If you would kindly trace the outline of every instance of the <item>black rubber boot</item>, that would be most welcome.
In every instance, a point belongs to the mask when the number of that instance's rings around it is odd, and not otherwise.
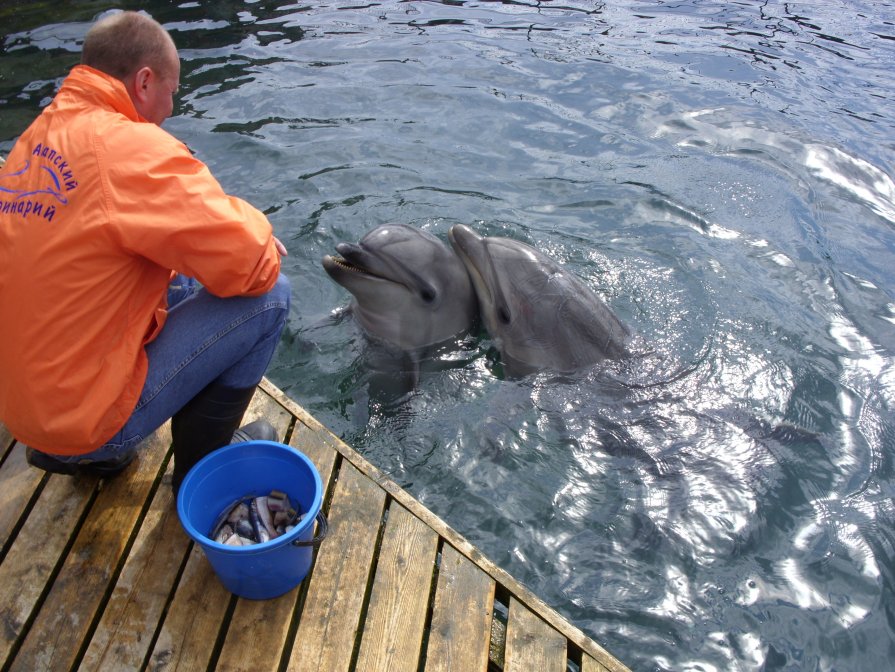
[[[130,452],[116,459],[93,461],[85,460],[78,462],[66,462],[58,460],[53,456],[26,446],[26,460],[29,465],[51,473],[67,475],[77,475],[82,474],[103,477],[112,477],[124,470],[134,458],[136,452]]]
[[[172,417],[172,444],[174,459],[172,486],[175,496],[188,470],[209,453],[230,443],[240,435],[234,435],[253,396],[256,388],[235,389],[213,383],[205,388]],[[252,436],[242,440],[250,440],[256,437]]]
[[[258,419],[240,428],[235,431],[230,442],[231,444],[258,440],[271,441],[277,441],[279,437],[275,428],[266,419]]]

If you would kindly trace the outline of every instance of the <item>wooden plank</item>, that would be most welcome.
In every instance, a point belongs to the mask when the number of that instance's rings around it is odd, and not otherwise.
[[[152,435],[140,449],[138,456],[125,472],[115,478],[104,480],[94,503],[60,571],[10,669],[28,671],[70,669],[75,665],[83,643],[88,636],[107,590],[146,503],[147,496],[155,482],[169,443],[166,431],[160,431]]]
[[[325,441],[325,437],[318,432],[312,430],[302,423],[296,422],[289,444],[305,454],[315,465],[322,480],[324,501],[328,495],[329,483],[332,478],[338,454],[334,448]]]
[[[103,611],[101,619],[78,670],[135,670],[141,667],[148,654],[153,638],[190,546],[190,542],[181,525],[177,514],[171,489],[167,484],[162,484],[157,490],[108,603]],[[174,463],[169,461],[167,473],[169,479]]]
[[[445,544],[443,548],[433,609],[426,659],[426,672],[485,672],[488,665],[494,599],[496,584],[490,577],[450,545]]]
[[[535,669],[541,672],[565,672],[567,665],[567,643],[565,638],[537,615],[515,598],[511,598],[510,602],[507,627],[507,637],[504,672],[527,672]]]
[[[581,672],[610,672],[609,668],[606,667],[586,654],[584,654],[582,658]]]
[[[498,567],[486,557],[474,546],[436,515],[427,509],[373,465],[333,434],[303,408],[266,379],[262,379],[261,387],[276,399],[302,423],[326,436],[326,440],[337,450],[344,459],[350,462],[360,471],[374,481],[392,497],[430,527],[445,540],[484,571],[512,594],[517,596],[533,609],[554,628],[585,652],[613,672],[629,672],[628,668],[576,627],[571,624],[532,592],[504,570]]]
[[[273,672],[279,669],[284,643],[287,637],[293,612],[301,589],[301,584],[285,594],[273,599],[263,600],[239,599],[234,613],[229,623],[224,647],[217,661],[215,668],[216,672]]]
[[[398,503],[393,503],[390,507],[362,637],[357,666],[357,672],[377,672],[381,670],[414,672],[418,669],[427,610],[437,551],[438,535]]]
[[[292,419],[291,413],[287,410],[270,395],[260,388],[256,392],[244,416],[242,424],[247,424],[255,419],[264,418],[273,425],[277,432],[280,442],[284,439]]]
[[[65,476],[53,475],[48,477],[47,483],[0,567],[0,661],[7,665],[14,647],[25,634],[25,625],[37,609],[40,596],[64,557],[65,548],[77,530],[78,523],[90,502],[97,483],[91,479],[75,479]]]
[[[329,512],[330,531],[327,540],[320,546],[294,643],[288,662],[288,669],[300,672],[343,672],[349,669],[357,637],[361,610],[371,570],[378,532],[385,505],[385,493],[350,464],[342,463]]]
[[[207,669],[232,596],[219,581],[203,552],[197,544],[193,544],[185,569],[149,660],[149,669],[155,672],[166,670],[203,670]]]
[[[14,438],[5,425],[0,421],[0,460],[6,452],[13,444]]]
[[[30,467],[26,462],[24,446],[18,445],[11,450],[6,459],[0,466],[0,552],[5,553],[13,541],[11,534],[20,521],[41,482],[46,474],[41,470]]]

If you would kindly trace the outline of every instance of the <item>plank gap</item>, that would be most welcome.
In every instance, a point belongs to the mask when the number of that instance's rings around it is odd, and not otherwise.
[[[285,433],[282,443],[286,445],[291,445],[291,441],[293,433],[295,429],[296,424],[298,421],[285,407],[276,400],[270,397],[273,401],[279,405],[283,410],[289,413],[290,421]]]
[[[161,485],[169,461],[173,457],[169,446],[154,479],[147,496],[143,501],[141,508],[133,527],[106,585],[104,593],[93,616],[91,623],[86,631],[79,650],[75,656],[72,669],[77,669],[80,665],[89,648],[91,642],[102,619],[103,614],[114,592],[115,588],[135,543],[158,489]],[[102,478],[96,491],[97,495],[105,484]],[[122,473],[116,478],[125,478]],[[153,446],[146,446],[151,450]]]
[[[8,431],[2,423],[0,423],[0,468],[11,453],[17,442],[12,435],[8,433]]]
[[[373,552],[373,558],[369,570],[358,622],[358,636],[356,637],[348,670],[355,670],[357,666],[364,632],[366,619],[372,592],[378,568],[383,540],[391,506],[396,500],[386,491],[383,512],[379,522],[379,526]]]
[[[98,484],[94,484],[87,502],[71,531],[67,540],[40,593],[14,642],[11,646],[3,670],[4,672],[10,668],[17,657],[59,575],[92,509],[99,494]],[[54,475],[48,473],[42,480],[40,488],[43,488],[50,478],[78,478],[64,475]],[[28,520],[24,516],[22,520]]]
[[[208,661],[207,671],[212,672],[216,669],[218,661],[223,650],[229,630],[233,615],[236,609],[239,598],[234,594],[231,593],[225,613],[221,621],[217,636]]]
[[[567,670],[570,672],[580,672],[582,663],[583,653],[582,649],[576,644],[570,640],[567,639]]]
[[[320,544],[313,548],[311,564],[308,573],[301,583],[301,587],[292,614],[290,624],[281,653],[281,659],[278,668],[278,672],[284,672],[288,669],[292,651],[308,594],[309,585],[315,569],[320,551]],[[321,505],[321,509],[328,519],[336,480],[342,464],[342,457],[336,452],[333,468],[329,475],[328,482],[323,484],[325,496]],[[292,441],[291,431],[298,421],[297,418],[290,428],[290,435],[287,443]]]
[[[308,592],[308,588],[316,561],[318,548],[315,548],[310,569],[306,577],[302,580],[301,584],[290,619],[290,624],[283,642],[280,657],[280,661],[277,668],[278,672],[285,672],[288,668],[292,650],[294,645],[305,604]]]
[[[322,486],[325,494],[320,508],[329,516],[330,511],[336,485],[344,463],[344,459],[342,455],[335,450],[335,457],[333,467],[328,477],[327,482],[322,482]],[[316,550],[315,552],[315,561],[316,559]]]
[[[505,662],[507,627],[509,612],[509,602],[512,595],[507,588],[498,582],[495,587],[495,593],[492,612],[491,639],[489,649],[489,663],[488,668],[490,672],[503,670]]]
[[[143,672],[148,669],[151,659],[171,606],[174,600],[184,572],[185,572],[189,559],[193,550],[194,543],[191,539],[187,545],[184,555],[173,582],[168,596],[159,616],[157,624],[148,644],[144,658],[139,671]]]
[[[41,494],[46,486],[50,477],[50,473],[45,473],[26,504],[23,508],[21,514],[15,524],[11,529],[7,539],[3,541],[2,549],[0,549],[0,565],[4,561],[9,551],[12,547],[22,528],[26,523]]]
[[[424,672],[426,664],[429,640],[434,611],[435,598],[439,576],[440,568],[443,557],[442,551],[445,543],[445,539],[439,535],[437,543],[436,555],[431,578],[429,595],[427,602],[427,608],[424,622],[423,631],[418,668],[418,672]]]

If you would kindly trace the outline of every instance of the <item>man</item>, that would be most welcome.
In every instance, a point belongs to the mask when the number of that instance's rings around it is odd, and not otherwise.
[[[264,215],[247,203],[224,193],[205,165],[159,126],[171,113],[180,75],[180,61],[172,39],[158,23],[142,13],[120,12],[99,20],[86,35],[81,62],[67,76],[54,100],[17,141],[0,173],[0,418],[18,440],[28,445],[28,462],[53,473],[112,475],[127,466],[139,442],[172,417],[175,493],[188,469],[205,454],[234,440],[275,437],[272,426],[255,422],[233,435],[277,345],[289,309],[290,287],[280,271],[280,256],[287,254]]]

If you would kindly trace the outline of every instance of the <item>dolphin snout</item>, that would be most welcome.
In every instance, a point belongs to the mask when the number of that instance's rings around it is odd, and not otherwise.
[[[336,245],[336,250],[339,256],[335,260],[336,264],[344,269],[377,277],[386,277],[390,275],[387,270],[380,261],[378,261],[376,255],[371,254],[363,245],[345,242],[341,242]]]
[[[335,248],[339,255],[348,260],[356,259],[364,254],[364,250],[357,244],[345,242],[337,243],[336,248]]]
[[[448,230],[448,237],[451,244],[456,250],[468,253],[472,246],[483,240],[483,237],[478,234],[469,227],[461,224],[455,224]]]

